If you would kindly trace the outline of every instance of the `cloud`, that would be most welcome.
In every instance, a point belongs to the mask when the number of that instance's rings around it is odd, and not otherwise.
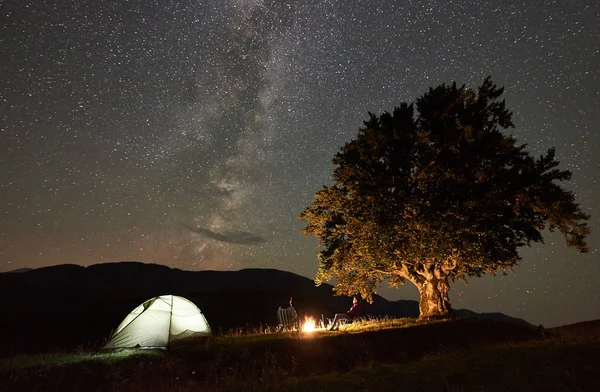
[[[217,233],[205,228],[188,226],[184,226],[189,230],[199,234],[204,237],[213,239],[217,241],[230,243],[244,245],[253,245],[267,242],[267,240],[260,236],[247,232],[238,231],[230,232]]]

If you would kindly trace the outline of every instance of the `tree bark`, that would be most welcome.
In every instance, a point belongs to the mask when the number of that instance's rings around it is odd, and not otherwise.
[[[429,279],[424,279],[417,283],[416,285],[420,293],[420,301],[419,305],[420,311],[420,318],[445,317],[450,316],[452,310],[450,305],[448,292],[450,288],[447,277],[439,278],[433,277]]]

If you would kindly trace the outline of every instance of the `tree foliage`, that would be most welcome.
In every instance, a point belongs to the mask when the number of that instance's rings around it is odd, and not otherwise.
[[[590,233],[586,221],[589,217],[580,210],[573,193],[558,184],[571,178],[571,172],[558,168],[554,148],[538,158],[533,157],[513,137],[502,132],[513,127],[512,115],[501,98],[503,92],[488,77],[476,91],[454,84],[431,88],[413,104],[403,103],[392,112],[377,116],[371,113],[355,139],[344,145],[334,158],[333,184],[317,191],[313,201],[298,217],[308,223],[302,232],[317,237],[321,249],[318,254],[320,264],[316,279],[317,283],[333,278],[337,280],[336,291],[340,294],[359,293],[368,300],[384,279],[394,286],[409,281],[415,284],[421,293],[421,316],[445,315],[451,310],[448,300],[449,281],[502,271],[514,267],[520,259],[517,249],[535,242],[543,242],[542,231],[547,227],[552,231],[557,229],[565,236],[567,245],[581,252],[587,252],[585,237]]]

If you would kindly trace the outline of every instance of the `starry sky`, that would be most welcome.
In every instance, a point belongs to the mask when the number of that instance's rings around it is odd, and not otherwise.
[[[278,268],[313,278],[317,268],[315,241],[298,232],[304,224],[296,218],[319,188],[331,182],[332,158],[340,146],[354,137],[369,111],[377,114],[414,99],[433,86],[452,81],[476,88],[488,74],[505,92],[508,107],[514,112],[514,136],[536,156],[556,145],[561,166],[574,172],[568,185],[591,218],[590,254],[582,255],[566,247],[561,235],[547,233],[546,242],[521,251],[523,262],[506,276],[491,276],[453,285],[449,296],[453,307],[483,312],[501,312],[547,326],[600,318],[600,265],[598,258],[600,215],[600,3],[596,0],[365,1],[301,0],[124,0],[111,2],[88,0],[0,0],[0,272],[67,263],[85,265],[132,259],[186,270],[260,268]],[[418,290],[409,284],[399,289],[383,289],[378,292],[388,299],[418,299]]]

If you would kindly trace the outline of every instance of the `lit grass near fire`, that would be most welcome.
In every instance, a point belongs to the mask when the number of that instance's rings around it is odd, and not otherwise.
[[[242,346],[253,343],[285,339],[304,339],[308,337],[325,337],[347,332],[359,333],[365,331],[374,331],[393,328],[403,328],[424,323],[416,319],[409,318],[395,319],[390,318],[374,319],[359,319],[350,324],[342,325],[339,331],[328,331],[324,328],[319,328],[314,317],[307,316],[302,324],[300,333],[293,331],[278,333],[271,333],[274,328],[265,330],[253,329],[245,332],[233,330],[208,340],[204,339],[192,346],[214,346],[218,347],[233,346]],[[163,352],[159,350],[124,350],[107,353],[94,351],[79,350],[75,352],[64,352],[60,351],[29,355],[24,354],[0,359],[0,371],[7,371],[31,367],[45,367],[62,366],[92,361],[102,361],[110,363],[116,363],[136,355],[153,356],[162,356]]]
[[[575,334],[570,331],[549,332],[524,326],[478,320],[421,321],[413,319],[365,319],[341,326],[340,331],[332,332],[317,328],[310,332],[265,333],[265,329],[242,333],[236,331],[209,339],[192,341],[165,351],[131,350],[108,354],[82,351],[70,353],[60,352],[0,359],[0,390],[111,390],[118,391],[141,390],[148,391],[239,390],[322,390],[341,391],[364,390],[367,384],[372,391],[386,391],[401,385],[404,391],[429,390],[568,390],[600,390],[600,378],[594,366],[600,361],[600,330],[588,328],[589,332]]]

